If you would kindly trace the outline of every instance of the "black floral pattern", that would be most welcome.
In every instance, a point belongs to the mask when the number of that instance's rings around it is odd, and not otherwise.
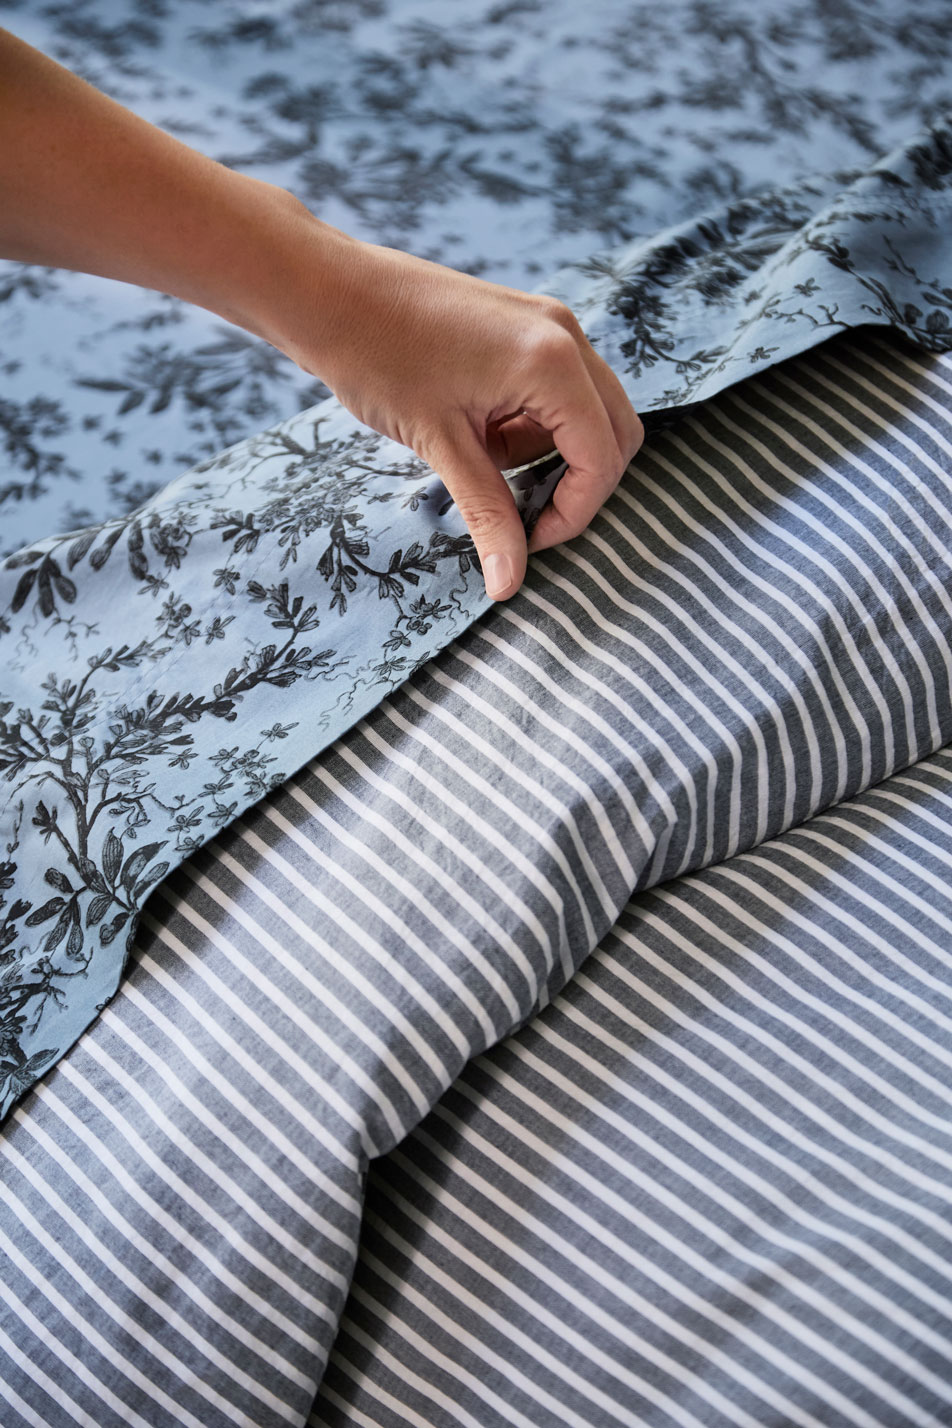
[[[5,561],[0,639],[9,671],[0,700],[0,776],[4,781],[3,862],[0,880],[0,1075],[7,1104],[70,1042],[112,990],[134,927],[134,915],[151,888],[174,865],[301,763],[307,749],[337,735],[485,605],[470,539],[462,532],[442,486],[404,449],[362,429],[325,437],[323,419],[309,416],[265,433],[203,465],[134,515],[29,547]],[[284,697],[300,684],[310,692],[291,718]],[[433,511],[423,539],[403,535],[420,530],[422,509]]]
[[[571,0],[482,0],[448,11],[441,0],[223,0],[210,9],[186,0],[2,0],[0,21],[136,110],[217,158],[289,188],[322,217],[351,232],[525,289],[588,255],[727,208],[806,174],[864,168],[952,107],[952,26],[942,0],[791,0],[677,0],[661,7],[646,0],[600,0],[581,9]],[[322,399],[321,387],[273,349],[168,296],[71,273],[4,264],[0,266],[0,420],[5,467],[0,476],[0,550],[132,511],[182,469]]]

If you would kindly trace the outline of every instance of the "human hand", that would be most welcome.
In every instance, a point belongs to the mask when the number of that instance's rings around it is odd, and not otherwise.
[[[526,293],[467,275],[400,251],[347,238],[336,245],[323,224],[313,262],[332,266],[334,274],[310,303],[298,296],[261,321],[258,329],[305,370],[321,378],[357,419],[413,449],[444,481],[472,535],[490,596],[505,600],[519,588],[526,572],[527,546],[523,525],[500,470],[523,464],[556,447],[570,464],[532,532],[528,550],[541,550],[581,533],[610,494],[643,440],[643,428],[617,377],[590,346],[571,310],[554,298]],[[297,262],[307,262],[306,228]]]
[[[643,429],[618,379],[592,348],[569,309],[554,299],[493,284],[391,248],[362,242],[319,220],[286,190],[225,168],[132,113],[15,36],[0,28],[0,254],[24,261],[71,268],[156,288],[201,305],[265,338],[329,386],[348,409],[366,424],[410,447],[442,477],[473,537],[491,596],[507,599],[524,579],[527,551],[524,529],[499,467],[518,466],[557,446],[569,465],[531,535],[530,549],[541,549],[580,534],[615,486],[643,438]]]

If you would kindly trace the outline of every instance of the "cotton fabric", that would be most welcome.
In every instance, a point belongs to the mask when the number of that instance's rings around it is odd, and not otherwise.
[[[528,1325],[515,1362],[498,1358],[477,1291],[481,1260],[455,1261],[471,1296],[466,1339],[428,1250],[416,1279],[405,1261],[407,1157],[426,1154],[473,1084],[486,1088],[484,1058],[461,1088],[465,1066],[497,1044],[504,1066],[566,1017],[565,985],[589,997],[589,952],[628,948],[630,977],[605,1029],[619,1084],[640,1089],[638,1104],[614,1090],[600,1103],[631,1163],[612,1162],[618,1185],[645,1168],[629,1149],[656,1093],[660,1117],[682,1081],[723,1128],[727,1095],[748,1091],[748,1156],[766,1197],[773,1169],[813,1147],[818,1096],[827,1148],[850,1178],[889,1150],[888,1233],[908,1248],[920,1189],[919,1162],[898,1156],[912,1081],[890,1079],[930,1076],[929,1134],[937,1143],[945,1110],[933,1061],[948,1055],[940,997],[943,831],[932,822],[926,844],[910,843],[903,822],[885,833],[902,856],[923,855],[909,901],[878,843],[871,870],[861,848],[874,793],[949,738],[941,723],[907,722],[888,668],[908,679],[913,710],[946,707],[948,680],[922,684],[901,587],[915,568],[925,602],[933,574],[906,547],[952,519],[944,450],[952,440],[949,359],[852,339],[794,360],[658,433],[644,481],[629,481],[575,547],[539,559],[527,590],[468,631],[322,757],[185,865],[153,898],[129,975],[112,1006],[11,1117],[4,1133],[2,1232],[11,1267],[3,1303],[4,1387],[12,1423],[304,1423],[343,1313],[344,1331],[317,1414],[339,1421],[451,1421],[458,1402],[478,1421],[514,1409],[542,1423],[570,1388],[566,1422],[591,1388],[599,1413],[685,1419],[697,1399],[726,1422],[792,1402],[805,1420],[848,1399],[839,1374],[878,1365],[878,1340],[830,1339],[821,1297],[788,1303],[789,1277],[769,1278],[766,1248],[742,1267],[725,1259],[713,1311],[702,1309],[707,1279],[690,1284],[700,1338],[645,1342],[640,1327],[603,1357],[615,1280],[600,1300],[559,1249],[547,1287],[578,1304],[568,1345],[524,1298],[507,1315]],[[943,1362],[931,1326],[947,1292],[942,1270],[889,1250],[906,1298],[876,1300],[880,1337],[901,1321],[905,1359],[890,1361],[856,1421],[939,1422]],[[583,1227],[602,1216],[566,1137],[578,1111],[564,1087],[599,1079],[582,1042],[563,1047],[544,1107],[528,1108],[498,1156],[476,1134],[445,1167],[448,1186],[475,1165],[502,1213],[531,1135],[554,1135]],[[702,1023],[676,1023],[708,1059],[677,1066],[649,1094],[641,1060],[627,1068],[623,1050],[649,1012],[639,980],[664,975],[658,948],[687,969],[675,974]],[[733,521],[737,555],[691,646],[702,667],[681,687],[667,677],[684,657],[690,581],[704,582]],[[827,706],[785,638],[824,595],[816,639],[854,639],[853,662],[829,666]],[[865,936],[878,954],[876,992],[839,966],[803,1030],[799,983],[817,997],[815,959]],[[811,724],[833,746],[827,711],[839,711],[843,741],[814,790],[855,799],[821,815],[800,797]],[[610,1241],[604,1265],[655,1254],[649,1192],[674,1213],[663,1166],[640,1182],[640,1240]],[[900,744],[886,744],[879,716],[857,729],[833,695],[838,677],[847,691],[881,683]],[[763,1358],[762,1336],[719,1337],[741,1302],[771,1322],[784,1309],[784,1357]],[[643,1394],[662,1346],[666,1364],[701,1352],[684,1402]],[[787,560],[799,597],[743,609],[761,568]],[[712,798],[689,817],[684,770],[714,749]],[[651,779],[657,800],[684,798],[680,819],[637,818]],[[711,997],[733,998],[708,1080]],[[542,1160],[536,1182],[558,1244],[574,1231],[547,1192]],[[921,774],[929,819],[942,809],[943,763]],[[838,1025],[835,1065],[816,1064],[823,1013]],[[379,1207],[394,1188],[392,1257],[381,1262]],[[866,1073],[878,1076],[875,1128],[855,1104]],[[795,866],[797,901],[788,918],[771,899]],[[746,670],[743,712],[727,710],[721,690]],[[851,1107],[842,1142],[826,1098],[836,1090]],[[806,1041],[796,1060],[774,1023],[781,1013]],[[745,409],[746,436],[724,447],[721,424]],[[768,1125],[754,1115],[766,1074],[777,1103]],[[374,1188],[365,1262],[359,1247],[365,1186]],[[705,493],[719,503],[696,528],[684,520]],[[380,1276],[395,1296],[391,1333],[383,1331]],[[771,431],[780,403],[797,401],[785,438]],[[936,1197],[944,1173],[917,1137]],[[441,1256],[466,1256],[467,1237],[442,1242]],[[913,997],[930,1024],[903,1028]],[[932,1376],[911,1387],[908,1363],[922,1361]],[[728,1174],[752,1193],[734,1148]],[[599,574],[606,583],[593,614],[584,607]],[[755,905],[758,961],[745,963]],[[434,1189],[422,1157],[417,1204]],[[754,986],[717,980],[738,964]],[[797,553],[800,527],[809,523],[811,559]],[[654,699],[655,742],[638,713]],[[713,1389],[706,1386],[715,1331],[719,1350]],[[825,544],[840,551],[822,586]],[[873,503],[862,524],[850,519],[860,498]],[[867,605],[878,582],[896,598]],[[849,1255],[872,1253],[854,1229]],[[681,733],[657,718],[662,697]]]
[[[124,519],[35,542],[0,565],[0,653],[7,652],[0,709],[0,771],[6,784],[0,826],[6,849],[3,954],[13,990],[1,997],[0,1112],[4,1113],[71,1045],[117,988],[141,906],[151,887],[193,850],[344,731],[489,607],[468,532],[437,476],[407,449],[364,428],[334,399],[203,463]],[[730,206],[720,224],[712,218],[616,253],[609,270],[581,266],[557,279],[638,407],[649,411],[712,396],[751,371],[811,346],[828,333],[815,313],[833,314],[837,330],[871,320],[899,330],[933,351],[952,345],[952,255],[944,222],[952,179],[952,131],[940,123],[857,177],[836,175]],[[512,481],[529,524],[565,468],[556,455]],[[647,326],[668,357],[660,367],[643,351]],[[691,374],[676,387],[666,386],[672,366]]]

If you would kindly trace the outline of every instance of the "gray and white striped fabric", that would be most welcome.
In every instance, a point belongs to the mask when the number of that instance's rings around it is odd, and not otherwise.
[[[631,1202],[636,1176],[643,1249],[616,1201],[604,1276],[630,1296],[607,1309],[581,1277],[607,1215],[576,1152],[565,1085],[599,1087],[597,1051],[565,1041],[529,1121],[500,1131],[512,1163],[476,1134],[467,1148],[459,1105],[540,1044],[570,1002],[549,1005],[599,943],[603,961],[649,913],[663,927],[706,880],[769,866],[773,852],[743,853],[818,813],[932,753],[952,738],[952,361],[875,341],[861,331],[750,380],[655,435],[588,533],[565,549],[536,558],[524,591],[472,628],[320,758],[183,868],[152,900],[129,975],[98,1021],[3,1128],[0,1244],[8,1257],[0,1338],[3,1425],[300,1425],[306,1420],[349,1294],[369,1162],[394,1151],[374,1173],[373,1217],[347,1319],[315,1421],[366,1423],[851,1422],[854,1362],[841,1345],[831,1369],[821,1290],[801,1289],[793,1231],[739,1266],[735,1242],[763,1232],[734,1183],[753,1171],[724,1156],[688,1161],[671,1128],[658,1132],[668,1158],[646,1170],[634,1148],[646,1107],[607,1086],[615,1161],[595,1176]],[[725,953],[708,951],[703,973],[680,976],[678,1014],[702,1037],[717,1030],[718,1082],[697,1058],[687,1079],[698,1104],[733,1122],[727,1088],[767,1103],[750,1047],[770,1045],[772,1117],[746,1133],[763,1220],[786,1213],[774,1167],[819,1153],[786,1108],[810,1116],[807,1087],[790,1082],[766,967],[752,973],[758,999],[731,1019],[708,1000]],[[901,1276],[901,1294],[870,1280],[906,1358],[884,1371],[872,1330],[859,1423],[939,1423],[945,1289],[939,1267],[880,1247],[878,1219],[856,1229]],[[535,1255],[521,1303],[487,1319],[486,1305],[520,1279],[495,1238],[475,1260],[457,1243],[468,1296],[428,1318],[449,1287],[436,1271],[456,1240],[427,1251],[401,1299],[407,1252],[427,1230],[414,1216],[432,1195],[431,1152],[451,1189],[472,1163],[498,1209],[524,1202]],[[881,977],[874,992],[831,1002],[837,1033],[853,1037],[844,1075],[875,1068],[874,1096],[887,1098],[891,1041],[903,1017]],[[832,1106],[839,1086],[825,1046],[805,1038],[794,1070],[823,1069],[824,1154],[870,1180],[894,1124],[877,1100],[872,1147]],[[565,1117],[562,1202],[549,1204],[542,1167],[515,1189],[510,1163],[526,1164],[555,1104]],[[910,1151],[889,1148],[889,1206],[909,1248],[900,1206],[941,1192],[932,1158],[929,1180]],[[609,1016],[629,1017],[628,1042],[647,1047],[646,994],[612,983],[605,1014],[604,1067],[626,1042]],[[860,860],[842,859],[844,885],[811,901],[831,858],[818,855],[799,872],[798,894],[824,937]],[[724,1201],[681,1227],[669,1176],[724,1177]],[[922,971],[912,989],[939,1031],[913,1025],[928,1056],[942,1057],[942,969]],[[693,1249],[649,1286],[653,1228]],[[550,1295],[567,1294],[578,1310],[569,1346],[541,1316]],[[929,1134],[943,1145],[939,1066],[929,1063]],[[490,1336],[526,1312],[517,1353]],[[764,1334],[777,1340],[776,1372],[758,1358]],[[507,1036],[496,1060],[467,1064]],[[859,1115],[866,1086],[843,1091]],[[657,1094],[634,1062],[638,1095]],[[904,1083],[902,1107],[927,1104]],[[688,1076],[669,1048],[658,1063]],[[691,916],[677,945],[690,958]],[[664,1339],[691,1318],[689,1339]]]
[[[952,1423],[952,754],[947,749],[831,812],[726,863],[638,894],[578,976],[530,1025],[472,1063],[407,1142],[370,1168],[362,1249],[347,1309],[311,1423],[521,1428],[531,1425],[778,1428],[861,1428]]]

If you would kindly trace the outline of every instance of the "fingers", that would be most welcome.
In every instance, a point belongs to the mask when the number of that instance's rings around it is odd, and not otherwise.
[[[508,600],[524,580],[528,550],[522,521],[501,470],[525,464],[556,446],[568,467],[532,533],[531,550],[540,550],[580,534],[612,492],[643,437],[641,425],[620,382],[593,349],[569,307],[553,298],[518,293],[383,249],[388,342],[375,366],[362,348],[355,391],[331,385],[345,405],[369,425],[412,447],[443,479],[471,533],[490,598]],[[393,284],[393,264],[397,263],[399,283]],[[348,348],[340,359],[346,376]]]
[[[579,535],[614,489],[644,439],[644,429],[618,377],[590,346],[574,316],[568,312],[567,324],[588,380],[588,386],[576,380],[573,388],[577,404],[567,410],[565,426],[553,433],[556,444],[570,465],[536,524],[528,547],[533,553]],[[614,447],[609,446],[606,428],[610,429]]]
[[[556,329],[561,335],[543,359],[535,377],[541,396],[525,402],[525,410],[552,433],[552,439],[569,466],[537,525],[529,548],[536,550],[580,534],[613,490],[633,453],[630,405],[620,386],[607,382],[597,368],[604,365],[593,351],[587,360],[582,344],[589,346],[581,335],[578,339],[563,329]]]
[[[582,354],[593,381],[606,407],[623,460],[623,471],[627,467],[641,446],[644,438],[644,427],[617,375],[583,337]]]
[[[494,464],[504,472],[527,464],[551,451],[554,445],[551,434],[524,413],[489,422],[486,431],[486,447]]]
[[[550,325],[534,351],[524,387],[530,391],[521,411],[509,411],[487,424],[483,445],[470,416],[425,457],[440,472],[472,535],[491,599],[508,599],[524,580],[528,551],[541,550],[581,534],[610,495],[643,439],[643,427],[617,377],[595,352],[567,307],[564,319]],[[528,548],[520,517],[499,468],[523,463],[555,445],[569,465],[534,529]]]
[[[425,458],[441,477],[454,500],[474,540],[488,595],[495,600],[507,599],[518,590],[525,576],[527,560],[527,547],[524,529],[514,501],[504,479],[468,422],[461,422],[457,428],[432,445]]]

